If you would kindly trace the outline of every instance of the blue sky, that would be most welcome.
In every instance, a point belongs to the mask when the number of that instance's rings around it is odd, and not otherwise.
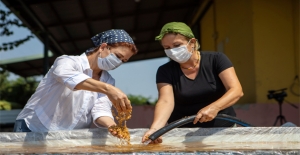
[[[118,68],[109,72],[115,78],[116,82],[116,87],[120,88],[125,94],[141,95],[145,97],[150,97],[151,102],[156,99],[158,95],[155,81],[156,71],[159,66],[165,63],[169,60],[166,56],[162,58],[152,59],[141,61],[131,62],[125,63]],[[6,52],[2,51],[0,53],[0,61],[5,61],[10,60],[16,58],[24,58],[29,57],[33,55],[38,56],[43,56],[43,45],[40,40],[35,37],[28,42],[19,46],[19,47],[12,50]],[[32,33],[26,28],[11,27],[14,33],[14,35],[7,37],[1,35],[0,45],[4,42],[14,41],[18,39],[23,39],[28,35]],[[3,10],[8,10],[4,4],[0,0],[0,8]],[[13,79],[19,76],[15,75],[13,75],[9,78]],[[17,18],[13,15],[11,15],[11,18]]]

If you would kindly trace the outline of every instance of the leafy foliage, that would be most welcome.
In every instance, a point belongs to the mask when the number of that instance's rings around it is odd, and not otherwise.
[[[0,99],[0,110],[11,110],[11,106],[10,102],[5,101],[1,101]]]
[[[27,27],[25,25],[21,23],[22,22],[17,19],[10,19],[9,16],[10,16],[12,12],[10,11],[8,11],[0,10],[0,36],[10,36],[14,34],[14,32],[10,30],[11,26],[23,27]],[[22,44],[28,41],[32,38],[33,38],[33,35],[29,35],[25,37],[25,38],[10,42],[2,43],[2,45],[0,45],[0,51],[4,51],[11,50],[15,47],[17,47]]]
[[[23,105],[17,104],[19,103],[4,101],[6,100],[0,100],[0,110],[5,110],[18,109],[22,109],[23,107]]]
[[[20,77],[15,80],[10,81],[8,80],[9,74],[9,72],[5,70],[1,70],[0,73],[0,100],[3,100],[11,103],[13,109],[14,107],[19,108],[23,108],[25,104],[26,104],[28,100],[34,92],[38,85],[38,82],[32,77],[26,78]],[[7,104],[3,102],[3,106]],[[19,104],[20,106],[16,105]]]
[[[128,95],[127,96],[129,100],[130,100],[133,105],[153,105],[157,102],[156,101],[152,102],[148,101],[152,98],[148,97],[144,97],[140,95],[134,95],[130,94]]]

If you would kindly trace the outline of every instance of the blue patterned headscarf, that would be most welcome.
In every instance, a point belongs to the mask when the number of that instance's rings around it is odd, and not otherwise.
[[[133,40],[125,30],[121,29],[111,29],[113,30],[108,30],[100,33],[91,38],[92,41],[95,46],[94,48],[89,49],[86,51],[87,53],[93,51],[95,48],[96,47],[100,46],[103,43],[111,44],[115,43],[124,42],[134,44]]]

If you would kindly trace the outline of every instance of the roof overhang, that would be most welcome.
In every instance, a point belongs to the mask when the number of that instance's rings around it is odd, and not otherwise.
[[[192,23],[195,16],[203,1],[195,0],[124,0],[120,1],[112,0],[1,0],[39,39],[43,42],[47,35],[49,48],[53,54],[49,61],[49,66],[53,63],[56,57],[64,54],[71,55],[78,55],[82,53],[88,48],[92,47],[91,37],[100,32],[110,29],[124,29],[132,36],[139,51],[138,54],[134,55],[128,62],[155,58],[164,57],[165,55],[159,43],[153,39],[159,34],[160,29],[166,22],[177,21],[188,23]],[[43,59],[29,60],[6,64],[5,67],[10,71],[25,77],[43,74]]]

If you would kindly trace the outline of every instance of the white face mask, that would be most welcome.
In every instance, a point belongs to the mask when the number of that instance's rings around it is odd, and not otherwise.
[[[187,48],[188,43],[189,45],[190,39],[186,46],[185,45],[178,47],[170,49],[165,49],[165,52],[168,57],[175,61],[179,63],[184,63],[189,60],[192,54],[192,52],[189,52]]]
[[[112,70],[118,67],[122,64],[122,61],[118,58],[117,58],[115,54],[111,53],[109,55],[104,58],[98,57],[98,67],[102,70],[109,71],[107,70]]]

